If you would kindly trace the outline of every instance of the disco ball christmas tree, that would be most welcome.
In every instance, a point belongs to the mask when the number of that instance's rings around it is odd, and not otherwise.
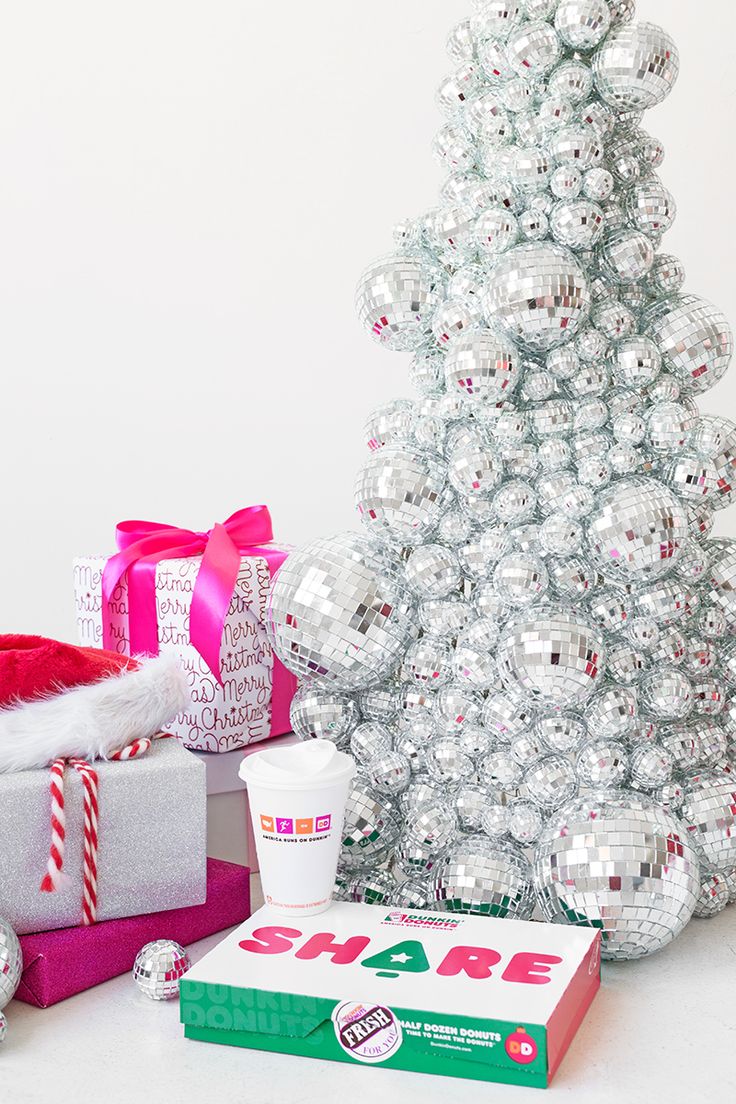
[[[338,893],[358,901],[598,926],[609,958],[636,958],[665,946],[694,915],[711,916],[736,895],[736,545],[710,537],[714,514],[736,495],[736,427],[725,418],[700,415],[696,397],[722,379],[732,353],[732,331],[719,309],[684,288],[684,265],[662,243],[676,216],[675,200],[660,176],[665,150],[643,127],[643,112],[665,100],[679,75],[678,50],[666,30],[634,20],[634,0],[479,0],[447,40],[454,71],[440,86],[436,99],[445,118],[432,147],[446,173],[439,206],[396,227],[393,250],[367,268],[357,287],[357,312],[368,333],[387,349],[411,354],[409,377],[416,393],[375,409],[366,426],[367,459],[356,480],[355,504],[364,532],[316,542],[291,556],[275,580],[267,618],[277,655],[302,679],[291,720],[300,738],[325,737],[352,751],[360,767],[348,804]]]

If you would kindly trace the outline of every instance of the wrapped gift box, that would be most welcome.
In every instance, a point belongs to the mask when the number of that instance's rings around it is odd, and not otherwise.
[[[156,565],[155,586],[159,650],[178,652],[186,671],[191,692],[191,704],[166,728],[188,747],[213,752],[225,752],[289,731],[289,707],[297,682],[274,656],[262,623],[270,584],[269,564],[263,556],[242,557],[220,644],[221,684],[190,641],[189,622],[193,590],[203,557],[163,560]],[[81,557],[74,561],[74,584],[77,625],[81,645],[103,647],[102,576],[107,560],[103,557]],[[125,654],[130,654],[128,585],[125,575],[116,586],[108,609],[113,649]]]
[[[99,923],[89,928],[72,928],[20,937],[24,968],[16,999],[40,1007],[47,1007],[132,969],[136,955],[145,943],[158,939],[172,939],[185,946],[245,920],[250,914],[250,873],[249,868],[215,860],[207,860],[207,901],[201,905]]]
[[[95,763],[99,781],[97,919],[104,920],[201,904],[206,899],[206,782],[204,766],[174,739],[157,739],[143,756],[126,761]],[[70,927],[81,923],[83,888],[83,786],[78,772],[69,769],[64,778],[66,836],[63,883],[56,893],[41,893],[39,887],[49,858],[51,805],[48,770],[42,769],[0,775],[0,913],[19,934]]]

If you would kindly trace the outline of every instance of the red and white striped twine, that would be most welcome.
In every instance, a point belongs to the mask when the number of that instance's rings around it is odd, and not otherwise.
[[[74,758],[65,759],[59,757],[50,767],[51,821],[51,841],[47,869],[40,886],[41,892],[56,892],[61,883],[64,860],[65,830],[65,807],[63,787],[64,771],[67,764],[75,769],[81,777],[84,795],[84,815],[83,836],[84,840],[82,921],[84,925],[94,924],[97,916],[97,869],[99,808],[98,803],[98,772],[85,760]],[[152,739],[142,738],[111,754],[109,759],[119,761],[130,760],[143,754],[151,747]]]

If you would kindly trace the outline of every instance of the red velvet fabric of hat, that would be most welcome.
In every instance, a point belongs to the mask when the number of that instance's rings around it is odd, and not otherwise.
[[[101,649],[83,648],[35,635],[8,634],[0,636],[0,708],[44,698],[76,687],[90,685],[127,670],[136,670],[140,666],[134,659]]]
[[[24,635],[0,635],[0,773],[45,766],[57,758],[78,757],[89,761],[106,757],[136,740],[153,737],[183,709],[189,697],[178,657],[170,655],[153,658],[132,658],[100,649],[84,648],[41,637]]]

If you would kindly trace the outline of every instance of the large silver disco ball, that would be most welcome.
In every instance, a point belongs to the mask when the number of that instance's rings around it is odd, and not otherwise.
[[[358,475],[355,486],[355,505],[365,528],[376,539],[400,546],[414,546],[422,543],[435,532],[445,505],[446,465],[438,456],[409,449],[386,447],[369,456]]]
[[[681,555],[688,535],[688,518],[685,506],[667,486],[652,478],[635,477],[616,481],[600,493],[588,521],[587,532],[589,551],[596,565],[603,573],[627,582],[645,581],[660,577],[670,571]]]
[[[711,870],[727,873],[736,867],[736,775],[732,772],[714,770],[702,772],[686,780],[684,787],[684,800],[679,814],[687,831],[688,838],[701,856],[705,867]]]
[[[468,836],[451,847],[437,865],[434,880],[435,907],[442,911],[466,913],[502,918],[529,919],[533,909],[533,895],[530,865],[522,853],[511,846],[499,844],[482,835]]]
[[[730,325],[720,310],[706,300],[693,294],[672,297],[658,302],[643,315],[644,331],[652,336],[659,349],[666,367],[675,374],[681,385],[694,392],[702,392],[714,386],[724,375],[729,365],[733,350],[733,335]]]
[[[518,245],[501,256],[491,272],[481,300],[487,322],[511,341],[517,341],[532,351],[545,352],[569,340],[587,317],[591,303],[588,281],[581,263],[570,250],[562,246],[545,242]]]
[[[605,102],[620,110],[629,111],[645,110],[662,102],[672,89],[679,73],[679,53],[673,40],[667,32],[655,24],[644,22],[622,25],[611,31],[593,57],[593,70],[597,92]]]
[[[693,913],[700,887],[699,859],[682,824],[650,798],[628,792],[608,790],[576,798],[556,814],[543,831],[534,854],[534,880],[538,901],[547,921],[600,928],[602,935],[602,956],[607,959],[622,960],[638,958],[662,949],[680,933]]]
[[[603,633],[582,617],[570,611],[544,608],[536,611],[535,616],[510,622],[500,639],[497,654],[498,671],[507,685],[540,702],[556,706],[571,706],[584,702],[600,684],[605,668],[605,653]]]
[[[297,677],[314,679],[342,690],[360,690],[378,682],[398,665],[412,634],[413,605],[408,591],[389,565],[377,554],[365,537],[351,532],[331,538],[317,540],[290,555],[276,575],[272,584],[265,619],[268,636],[278,657]]]
[[[398,351],[417,348],[426,338],[434,312],[444,297],[444,286],[441,270],[427,263],[425,258],[409,254],[398,254],[384,257],[375,262],[363,273],[356,291],[356,308],[361,324],[386,348]]]

